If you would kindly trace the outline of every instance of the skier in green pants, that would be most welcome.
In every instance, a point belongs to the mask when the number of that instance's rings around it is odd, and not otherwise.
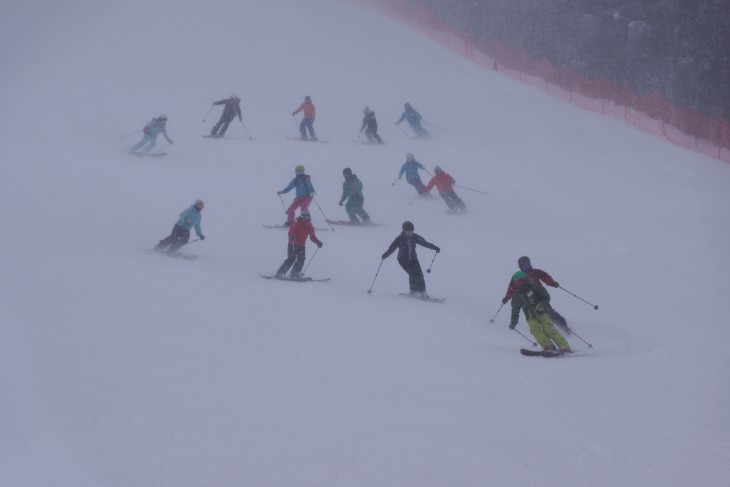
[[[572,351],[566,339],[556,330],[547,313],[549,309],[549,294],[542,286],[531,283],[527,275],[523,271],[518,271],[513,275],[512,279],[517,289],[511,299],[512,311],[510,329],[514,329],[518,323],[520,309],[524,312],[532,335],[546,353],[571,353]]]

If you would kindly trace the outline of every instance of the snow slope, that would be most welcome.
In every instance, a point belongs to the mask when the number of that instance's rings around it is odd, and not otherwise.
[[[730,471],[727,294],[725,250],[730,247],[730,167],[621,124],[558,102],[509,79],[475,66],[409,29],[371,11],[333,0],[160,1],[33,3],[10,0],[0,21],[0,135],[4,149],[0,189],[5,202],[0,303],[0,471],[7,486],[571,486],[726,485]],[[283,222],[283,207],[275,193],[291,180],[295,164],[304,164],[314,183],[322,210],[331,218],[345,218],[339,202],[343,167],[351,167],[365,183],[366,209],[383,226],[318,232],[324,244],[306,273],[333,281],[307,284],[267,281],[258,275],[273,272],[285,257],[286,233],[259,225]],[[570,291],[600,306],[598,311],[561,290],[551,289],[554,305],[593,348],[572,336],[573,358],[524,358],[516,351],[529,343],[510,329],[507,306],[490,325],[520,255],[528,255]],[[408,283],[394,256],[386,260],[368,296],[382,254],[408,218],[418,233],[443,248],[426,280],[430,294],[449,299],[441,305],[400,298]],[[407,151],[430,169],[439,164],[463,186],[489,192],[458,191],[471,211],[465,216],[448,216],[440,199],[412,201],[415,193],[403,180],[392,186]],[[197,261],[170,259],[145,251],[168,234],[178,214],[197,198],[206,200],[202,226],[208,240],[187,246]],[[165,159],[132,158],[125,151],[138,137],[121,138],[164,111],[174,143]],[[236,121],[224,140],[202,139],[221,112],[217,108],[202,122],[211,103],[232,93],[240,95],[249,139]],[[315,129],[329,144],[308,144],[284,139],[297,133],[290,113],[309,94],[319,109]],[[437,128],[431,141],[413,140],[392,124],[408,100]],[[365,104],[377,113],[386,146],[355,144]],[[427,268],[434,253],[421,249],[421,264]],[[325,226],[321,211],[312,205],[316,225]],[[517,330],[528,333],[522,316]]]

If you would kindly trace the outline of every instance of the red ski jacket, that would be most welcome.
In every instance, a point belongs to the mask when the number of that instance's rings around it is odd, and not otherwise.
[[[542,270],[533,268],[525,273],[529,279],[533,284],[542,285],[541,281],[545,284],[552,287],[558,287],[558,283],[546,272]],[[510,299],[517,290],[517,282],[510,279],[510,282],[504,299]]]
[[[314,228],[311,223],[311,222],[299,219],[296,219],[289,229],[288,234],[290,244],[296,247],[304,247],[308,236],[314,244],[319,242],[319,241],[315,234]]]
[[[309,118],[313,120],[315,119],[316,112],[314,104],[311,102],[303,102],[298,109],[293,112],[293,116],[301,111],[305,112],[304,113],[304,117]]]
[[[423,190],[422,192],[427,192],[431,190],[435,185],[439,193],[439,194],[446,193],[450,193],[453,191],[452,187],[455,183],[454,178],[447,173],[442,171],[434,176]]]

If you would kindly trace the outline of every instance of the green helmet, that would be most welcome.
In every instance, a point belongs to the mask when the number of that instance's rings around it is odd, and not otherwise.
[[[300,164],[295,167],[295,173],[300,174],[305,172],[305,170],[304,166]]]

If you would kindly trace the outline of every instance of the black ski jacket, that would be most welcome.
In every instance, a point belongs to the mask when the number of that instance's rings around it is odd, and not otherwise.
[[[237,116],[242,121],[242,113],[240,107],[240,99],[236,98],[228,98],[213,103],[213,105],[225,105],[222,116],[223,119],[231,120]]]
[[[437,250],[439,248],[431,243],[427,242],[424,238],[419,235],[414,233],[408,238],[403,231],[392,243],[388,249],[383,255],[383,259],[389,257],[398,247],[398,255],[397,257],[399,261],[411,261],[417,259],[416,245],[420,245],[433,250]]]

